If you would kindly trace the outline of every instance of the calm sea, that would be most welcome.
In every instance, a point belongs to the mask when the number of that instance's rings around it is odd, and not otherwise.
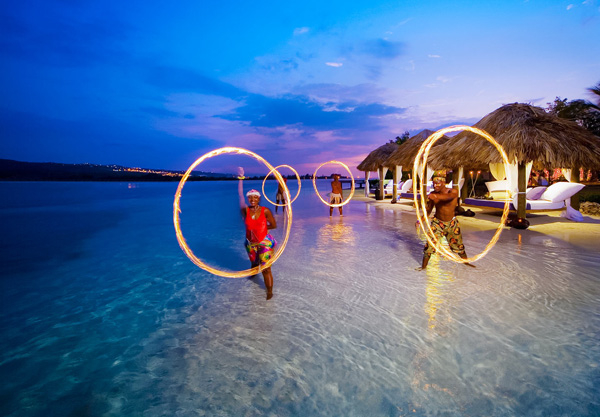
[[[506,230],[493,250],[472,269],[433,257],[426,272],[415,271],[421,260],[423,240],[415,233],[415,215],[355,201],[345,207],[342,219],[320,202],[308,180],[293,206],[293,219],[288,246],[273,267],[276,295],[267,303],[262,278],[225,279],[205,272],[190,262],[178,245],[172,221],[172,206],[177,183],[0,183],[0,416],[549,416],[600,416],[600,255],[532,231]],[[182,231],[192,251],[211,266],[230,270],[247,269],[236,182],[187,183],[182,196]],[[470,255],[483,249],[494,231],[465,231],[465,243]],[[276,238],[281,241],[286,217],[278,210]],[[277,183],[269,181],[266,190],[273,200]],[[261,182],[246,182],[246,187],[261,188]],[[319,182],[324,196],[329,182]],[[292,195],[298,186],[290,180]]]

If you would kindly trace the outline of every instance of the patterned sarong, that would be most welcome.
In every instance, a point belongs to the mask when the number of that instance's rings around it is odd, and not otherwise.
[[[271,234],[267,234],[264,239],[260,242],[251,242],[246,238],[245,246],[250,260],[253,266],[257,266],[259,264],[262,266],[266,264],[269,259],[273,256],[275,245],[276,247],[277,243],[275,239]]]
[[[459,255],[465,254],[465,250],[463,242],[459,223],[458,219],[454,218],[450,221],[445,222],[438,219],[439,218],[434,218],[431,223],[431,227],[435,236],[437,241],[441,242],[442,237],[446,237],[451,250]],[[424,253],[429,256],[435,253],[435,248],[427,242],[424,248]]]

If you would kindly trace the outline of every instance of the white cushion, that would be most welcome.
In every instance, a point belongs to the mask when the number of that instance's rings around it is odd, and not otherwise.
[[[509,184],[507,180],[500,180],[498,181],[489,181],[485,183],[486,187],[487,187],[489,192],[500,191],[508,190],[509,188]]]
[[[412,187],[413,181],[412,179],[408,179],[402,186],[401,191],[401,193],[407,193],[410,188]]]
[[[539,186],[537,187],[529,188],[526,193],[526,199],[529,200],[538,200],[546,190],[548,187],[543,186]]]
[[[581,190],[585,186],[579,183],[565,182],[558,182],[548,187],[539,199],[547,200],[552,202],[556,202],[563,201],[572,196]]]

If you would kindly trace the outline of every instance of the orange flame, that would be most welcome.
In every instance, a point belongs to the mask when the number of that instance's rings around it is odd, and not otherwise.
[[[500,222],[495,234],[483,251],[479,254],[470,258],[463,259],[443,246],[435,237],[428,218],[426,214],[426,205],[424,183],[420,184],[420,201],[418,197],[418,193],[414,193],[414,200],[418,221],[429,243],[446,258],[453,261],[461,263],[470,263],[479,260],[488,253],[498,240],[509,212],[510,200],[506,200]],[[434,143],[441,138],[444,134],[457,131],[468,130],[481,136],[494,145],[501,155],[504,165],[505,171],[508,172],[510,166],[507,155],[502,147],[493,137],[483,130],[469,126],[458,125],[442,129],[437,131],[428,137],[421,146],[413,164],[413,177],[416,178],[418,174],[423,178],[429,152]],[[421,214],[421,206],[423,209],[423,217]]]
[[[267,261],[265,265],[252,268],[245,270],[233,272],[229,272],[213,268],[201,261],[192,251],[189,247],[181,231],[179,214],[181,213],[180,205],[180,201],[182,189],[191,173],[197,166],[205,160],[215,156],[230,153],[246,155],[252,157],[267,166],[275,175],[279,184],[284,185],[284,190],[286,201],[290,200],[289,190],[287,188],[280,173],[276,170],[264,159],[260,156],[246,149],[233,147],[224,147],[212,151],[200,157],[191,165],[183,176],[177,188],[173,205],[173,220],[179,245],[191,261],[199,267],[213,274],[224,277],[231,278],[238,278],[250,276],[257,274],[262,270],[268,268],[279,258],[286,246],[288,241],[292,222],[292,211],[291,204],[285,212],[287,223],[283,242],[279,245],[278,249],[274,254],[272,258]]]

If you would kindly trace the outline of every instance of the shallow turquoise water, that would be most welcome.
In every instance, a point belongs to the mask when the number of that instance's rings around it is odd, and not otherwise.
[[[530,416],[600,416],[600,255],[530,231],[506,230],[493,250],[472,269],[433,257],[427,272],[414,271],[420,263],[422,241],[414,232],[414,215],[354,201],[344,208],[344,217],[329,218],[328,209],[316,198],[310,182],[304,182],[301,195],[294,204],[292,231],[287,248],[273,268],[276,296],[267,303],[262,279],[226,279],[211,275],[192,265],[178,246],[172,222],[172,206],[176,183],[1,183],[0,349],[0,416],[332,416]],[[182,229],[191,248],[204,260],[217,267],[241,269],[248,267],[242,245],[243,227],[238,217],[236,183],[232,182],[187,183],[182,196]],[[465,243],[470,254],[481,251],[493,233],[465,230]],[[274,195],[275,183],[267,184],[268,195]],[[276,216],[283,227],[281,211]]]

